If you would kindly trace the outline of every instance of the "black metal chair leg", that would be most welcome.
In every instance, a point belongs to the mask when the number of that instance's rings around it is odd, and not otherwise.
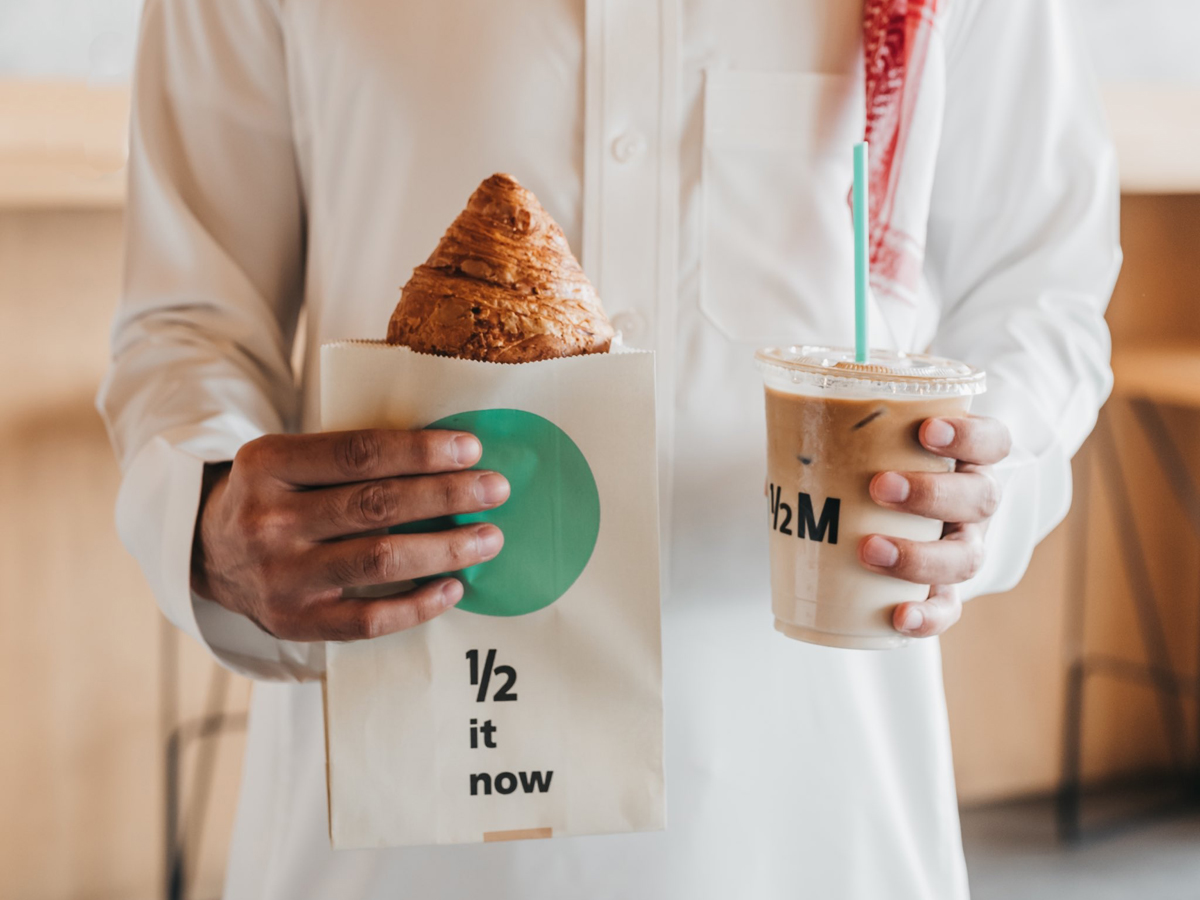
[[[1075,573],[1067,607],[1066,638],[1069,663],[1065,699],[1062,769],[1056,805],[1056,821],[1059,840],[1073,843],[1080,836],[1081,810],[1082,723],[1083,714],[1085,673],[1084,662],[1084,631],[1087,588],[1086,583],[1091,482],[1090,450],[1077,455],[1074,471],[1074,490],[1076,518],[1070,531],[1069,572]]]
[[[1099,444],[1108,460],[1101,468],[1109,483],[1108,490],[1115,507],[1116,517],[1123,544],[1121,555],[1131,587],[1143,645],[1150,671],[1154,674],[1155,692],[1174,767],[1182,774],[1186,769],[1187,743],[1184,707],[1178,690],[1162,620],[1135,516],[1134,506],[1120,466],[1120,458],[1111,422],[1106,419],[1098,430]]]
[[[1072,843],[1079,839],[1081,831],[1081,788],[1082,724],[1084,669],[1082,662],[1077,661],[1069,668],[1067,684],[1062,776],[1056,799],[1056,821],[1058,837],[1061,841]]]

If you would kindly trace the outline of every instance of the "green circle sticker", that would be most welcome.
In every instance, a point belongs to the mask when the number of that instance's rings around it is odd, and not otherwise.
[[[443,530],[470,523],[491,522],[502,530],[506,541],[500,554],[493,560],[452,573],[464,584],[464,596],[456,608],[483,615],[508,617],[529,614],[551,605],[567,591],[583,571],[595,547],[599,529],[600,507],[597,485],[585,457],[571,438],[551,421],[530,412],[513,409],[487,409],[458,413],[431,423],[427,428],[466,431],[478,437],[484,452],[475,468],[493,470],[505,475],[511,486],[510,498],[501,506],[483,512],[445,517],[390,529],[394,533]]]

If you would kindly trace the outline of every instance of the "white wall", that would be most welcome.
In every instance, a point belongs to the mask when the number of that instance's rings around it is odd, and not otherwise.
[[[143,0],[0,0],[0,77],[72,78],[102,81],[125,80],[130,74],[136,41],[136,26]]]
[[[1103,80],[1122,82],[1172,82],[1200,86],[1200,54],[1196,50],[1200,32],[1200,0],[1071,0],[1076,7],[1077,21],[1092,51],[1093,60]],[[983,0],[983,2],[1013,2],[1013,0]]]
[[[106,80],[127,78],[131,68],[136,38],[136,22],[142,0],[0,0],[0,76],[96,78]],[[1181,82],[1200,86],[1200,55],[1195,49],[1200,33],[1200,0],[1070,0],[1078,9],[1078,20],[1104,80]],[[989,3],[1010,3],[1016,0],[982,0]],[[1050,0],[1024,0],[1028,2],[1046,2]]]

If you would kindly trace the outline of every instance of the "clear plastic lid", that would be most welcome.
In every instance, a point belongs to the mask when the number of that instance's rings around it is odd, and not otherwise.
[[[756,353],[757,363],[769,386],[784,390],[790,389],[805,392],[827,390],[838,393],[903,396],[962,396],[979,394],[985,391],[985,372],[960,361],[922,354],[908,354],[884,350],[871,350],[868,363],[856,363],[854,350],[814,346],[792,346],[784,348],[765,348]]]

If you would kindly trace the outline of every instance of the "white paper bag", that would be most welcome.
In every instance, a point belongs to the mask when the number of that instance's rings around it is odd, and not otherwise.
[[[498,468],[513,483],[511,499],[487,518],[505,529],[505,548],[496,559],[461,573],[467,590],[460,606],[417,628],[377,640],[327,645],[326,718],[330,832],[334,848],[456,843],[662,829],[664,822],[658,538],[653,357],[650,353],[616,352],[521,364],[497,364],[430,356],[379,343],[341,342],[321,348],[321,426],[328,431],[371,427],[422,428],[455,415],[447,425],[481,434],[485,455],[479,466]]]

